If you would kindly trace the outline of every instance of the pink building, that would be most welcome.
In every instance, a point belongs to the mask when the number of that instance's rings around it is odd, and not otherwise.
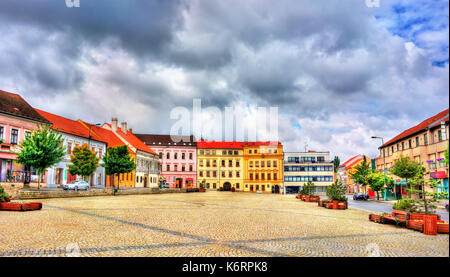
[[[174,142],[170,135],[137,134],[135,135],[159,155],[159,160],[161,164],[161,181],[164,181],[172,187],[176,188],[195,187],[196,183],[197,169],[196,164],[197,160],[196,149],[197,148],[194,136],[176,136],[174,140],[181,140],[178,142]]]
[[[19,95],[0,90],[0,182],[7,183],[24,183],[26,173],[24,167],[16,162],[17,155],[15,154],[19,149],[19,144],[23,141],[25,137],[31,134],[34,129],[36,129],[38,124],[52,124],[40,115]],[[33,182],[37,182],[37,174],[33,174],[33,169],[29,181]],[[45,182],[45,176],[43,176],[44,180]]]

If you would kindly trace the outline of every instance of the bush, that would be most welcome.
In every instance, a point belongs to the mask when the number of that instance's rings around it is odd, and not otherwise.
[[[5,192],[3,187],[0,187],[0,202],[6,202],[7,198],[11,198],[9,197],[11,196],[6,193]]]
[[[327,187],[326,189],[326,193],[330,200],[339,201],[346,201],[348,200],[346,196],[345,197],[346,189],[346,188],[337,178],[333,184],[333,185]]]
[[[406,211],[411,212],[417,212],[415,202],[417,202],[413,199],[407,198],[406,198],[398,200],[393,206],[393,209],[398,210]]]

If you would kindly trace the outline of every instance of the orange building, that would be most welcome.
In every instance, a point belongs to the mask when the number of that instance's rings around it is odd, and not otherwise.
[[[283,145],[279,142],[243,142],[244,158],[244,191],[268,193],[283,193],[283,169],[282,165],[283,161]]]

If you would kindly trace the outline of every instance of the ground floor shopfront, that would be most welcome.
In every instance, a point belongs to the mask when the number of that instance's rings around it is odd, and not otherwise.
[[[197,176],[196,172],[191,172],[193,173],[178,174],[162,173],[161,176],[161,181],[164,183],[168,184],[170,188],[193,188],[197,182]]]
[[[46,180],[47,187],[60,187],[66,184],[76,180],[82,180],[82,177],[80,176],[71,175],[68,169],[70,163],[66,161],[63,161],[58,163],[54,166],[48,169],[47,170],[47,182]],[[91,187],[105,187],[105,169],[102,167],[98,167],[96,171],[91,175],[87,181],[90,183]]]

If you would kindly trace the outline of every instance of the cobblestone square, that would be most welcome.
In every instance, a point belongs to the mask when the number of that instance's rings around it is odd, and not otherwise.
[[[320,208],[316,203],[305,203],[290,195],[239,193],[210,191],[205,193],[183,193],[53,199],[40,200],[43,204],[42,211],[20,212],[0,212],[0,225],[2,229],[0,240],[0,256],[71,256],[136,256],[168,257],[189,256],[215,257],[264,256],[318,256],[323,257],[346,256],[449,256],[449,235],[427,236],[421,233],[391,225],[376,224],[368,220],[369,212],[353,209],[343,211]]]

